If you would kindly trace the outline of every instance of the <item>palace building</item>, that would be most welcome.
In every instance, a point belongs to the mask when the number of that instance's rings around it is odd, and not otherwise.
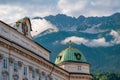
[[[49,56],[50,52],[50,51],[41,45],[36,43],[32,38],[30,33],[32,29],[31,27],[31,23],[29,18],[26,17],[18,21],[12,26],[9,25],[2,21],[0,21],[0,80],[92,80],[92,76],[90,73],[90,65],[87,61],[85,57],[81,51],[77,49],[72,47],[70,43],[69,47],[59,53],[55,61],[55,63],[50,62]]]

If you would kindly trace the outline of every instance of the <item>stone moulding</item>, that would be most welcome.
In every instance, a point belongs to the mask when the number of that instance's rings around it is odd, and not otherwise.
[[[14,74],[13,77],[15,77],[19,78],[19,75],[18,74]]]
[[[0,53],[0,62],[3,58],[3,54]]]
[[[7,70],[3,70],[2,73],[2,75],[9,75],[9,74]]]
[[[11,65],[14,61],[15,60],[11,57],[9,57],[9,61]]]
[[[28,78],[26,77],[24,78],[22,79],[24,80],[28,80]]]
[[[39,69],[36,69],[36,73],[39,74]]]
[[[18,66],[21,67],[22,67],[23,62],[19,61],[18,62]]]
[[[29,66],[29,70],[32,71],[33,69],[33,67],[31,66]]]
[[[45,76],[45,72],[42,71],[42,75]]]

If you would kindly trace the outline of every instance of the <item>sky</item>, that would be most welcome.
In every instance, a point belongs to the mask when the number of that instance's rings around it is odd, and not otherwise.
[[[38,16],[42,17],[50,15],[62,14],[66,14],[66,15],[74,17],[79,17],[77,16],[83,15],[87,17],[90,16],[107,16],[111,15],[116,12],[120,12],[120,0],[0,0],[0,20],[4,21],[8,23],[11,23],[17,21],[17,20],[27,16],[28,17],[32,18]]]
[[[48,34],[54,32],[58,32],[59,30],[58,28],[46,20],[44,19],[35,20],[31,18],[36,17],[45,17],[45,16],[61,14],[65,14],[69,16],[76,17],[76,18],[80,16],[81,15],[88,17],[91,16],[99,16],[97,17],[105,16],[109,16],[117,12],[120,12],[120,0],[0,0],[0,20],[1,20],[9,24],[11,24],[17,21],[22,18],[26,17],[30,17],[32,25],[32,27],[33,31],[31,32],[32,36],[35,36],[45,31],[46,30],[50,30],[46,33]],[[112,30],[109,34],[110,36],[111,34],[114,38],[112,41],[108,42],[105,41],[107,40],[103,37],[97,39],[93,39],[91,40],[83,38],[84,37],[72,36],[68,37],[61,41],[61,44],[65,44],[71,40],[72,40],[73,43],[78,44],[78,45],[83,44],[90,47],[108,46],[112,46],[116,44],[120,44],[120,33],[119,35],[117,31]],[[45,35],[47,34],[43,34],[40,36]]]

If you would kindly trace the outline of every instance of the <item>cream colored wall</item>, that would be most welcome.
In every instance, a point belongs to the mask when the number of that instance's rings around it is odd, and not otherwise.
[[[48,60],[49,60],[49,52],[48,52],[45,50],[41,48],[43,47],[39,48],[41,47],[36,44],[37,43],[33,43],[35,42],[31,40],[25,37],[25,36],[13,29],[8,27],[2,23],[0,23],[0,36],[2,36],[10,40],[11,41],[12,41],[30,50],[43,57]]]
[[[77,63],[73,64],[75,63],[72,63],[68,64],[64,64],[59,67],[61,67],[68,71],[69,72],[82,73],[88,73],[89,74],[90,73],[89,69],[89,65],[85,63]],[[84,65],[85,64],[87,65]]]
[[[38,69],[40,73],[44,72],[45,74],[43,77],[42,75],[42,80],[44,80],[46,75],[47,76],[51,73],[51,70],[47,68],[42,65],[36,64],[38,63],[33,62],[25,57],[19,55],[14,52],[8,50],[0,46],[0,55],[1,53],[4,57],[9,58],[13,58],[15,62],[16,61],[20,61],[23,62],[22,67],[18,69],[20,70],[16,73],[14,73],[13,68],[13,62],[11,65],[10,63],[7,70],[6,70],[9,74],[9,80],[13,80],[13,75],[17,74],[18,76],[19,74],[19,80],[21,80],[26,77],[28,80],[38,80],[38,75],[40,75],[36,73],[36,77],[33,79],[31,76],[32,74],[30,70],[29,71],[29,66],[32,66],[33,69]],[[53,80],[57,79],[58,80],[68,80],[68,77],[67,76],[65,77],[62,75],[56,73],[55,70],[59,69],[57,68],[55,68],[52,73],[51,76],[53,79]],[[23,75],[23,67],[26,66],[28,67],[28,75],[26,76]],[[2,67],[2,59],[0,62],[1,65],[0,66],[1,70],[0,68],[0,76],[2,79],[2,74],[1,74],[3,70],[4,72],[4,69]],[[64,74],[64,71],[63,72]]]

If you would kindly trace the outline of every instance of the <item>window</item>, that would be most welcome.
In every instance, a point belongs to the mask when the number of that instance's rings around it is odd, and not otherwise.
[[[45,77],[45,80],[48,80],[47,74]]]
[[[2,77],[4,78],[1,80],[8,80],[8,76],[7,75]]]
[[[81,66],[78,66],[78,70],[81,70]]]
[[[14,72],[18,72],[18,63],[16,62],[14,62]]]
[[[8,67],[8,60],[9,59],[5,58],[3,60],[3,68],[7,69]]]
[[[27,75],[27,67],[25,65],[24,68],[23,74],[26,75]]]
[[[32,78],[35,78],[35,69],[33,69],[32,72]]]
[[[14,79],[12,80],[18,80],[18,77],[16,76],[12,78]]]
[[[39,80],[42,80],[42,76],[40,72],[39,76]]]
[[[52,76],[51,78],[50,76],[50,80],[53,80]]]

